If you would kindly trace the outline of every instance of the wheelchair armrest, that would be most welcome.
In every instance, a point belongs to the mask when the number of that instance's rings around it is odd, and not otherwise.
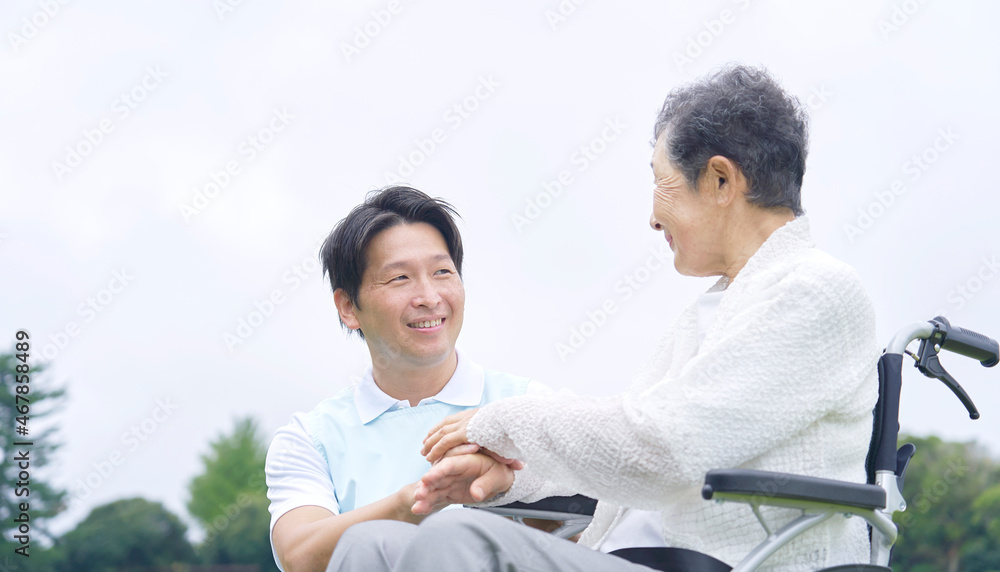
[[[575,495],[566,497],[549,497],[532,503],[516,502],[490,508],[499,508],[530,511],[535,511],[558,512],[563,514],[582,515],[593,516],[597,502],[596,500],[582,495]]]
[[[568,538],[583,531],[591,521],[597,502],[596,500],[582,495],[576,495],[567,497],[549,497],[533,503],[515,502],[504,505],[489,507],[472,507],[503,516],[519,519],[528,518],[561,521],[565,524],[551,533],[563,538]]]
[[[717,495],[722,498],[762,504],[777,504],[783,506],[798,502],[829,504],[864,509],[877,510],[886,508],[886,491],[876,485],[860,484],[821,478],[747,469],[710,470],[706,475],[702,495],[707,501]]]
[[[551,520],[569,520],[589,522],[594,513],[597,500],[581,495],[574,496],[550,497],[531,503],[517,502],[491,507],[473,507],[504,516],[509,516],[521,518],[531,518]]]

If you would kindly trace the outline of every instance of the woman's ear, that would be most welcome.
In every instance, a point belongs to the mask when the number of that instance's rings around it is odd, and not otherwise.
[[[708,160],[704,179],[709,188],[707,190],[714,195],[719,206],[728,206],[739,196],[743,196],[747,189],[747,181],[741,170],[733,160],[720,155],[715,155]]]
[[[350,329],[355,330],[360,328],[360,323],[357,318],[356,313],[356,307],[351,301],[345,290],[338,288],[334,293],[334,299],[341,320],[346,327]]]

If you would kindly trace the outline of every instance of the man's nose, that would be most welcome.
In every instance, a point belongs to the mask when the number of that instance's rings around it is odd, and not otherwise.
[[[656,215],[651,215],[650,218],[649,223],[652,229],[656,231],[660,231],[662,230],[662,226],[656,221],[655,216]]]
[[[435,307],[441,301],[441,296],[434,284],[429,279],[423,279],[418,281],[417,290],[412,301],[415,306]]]

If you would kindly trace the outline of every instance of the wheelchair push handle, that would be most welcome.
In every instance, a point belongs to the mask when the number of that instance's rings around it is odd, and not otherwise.
[[[880,367],[884,368],[890,382],[885,390],[890,394],[886,396],[893,404],[892,414],[897,413],[899,388],[901,381],[902,356],[907,353],[916,359],[915,366],[926,376],[940,380],[956,395],[969,412],[970,418],[977,419],[980,415],[971,399],[958,382],[945,369],[937,356],[942,349],[978,360],[984,367],[992,367],[998,363],[998,345],[995,340],[973,331],[951,325],[947,319],[939,315],[931,320],[909,324],[900,329],[890,341],[887,347]],[[913,340],[920,340],[920,345],[916,355],[907,349],[907,345]],[[900,359],[890,359],[895,355]]]
[[[997,341],[979,333],[956,326],[952,326],[945,317],[938,316],[933,320],[941,331],[944,336],[941,348],[979,361],[985,367],[994,367],[1000,360],[1000,348]]]
[[[945,317],[938,316],[928,322],[929,331],[920,333],[921,343],[918,351],[916,367],[926,376],[941,380],[960,400],[969,412],[970,418],[977,419],[981,416],[971,399],[958,382],[944,368],[938,358],[938,353],[943,349],[978,360],[983,366],[991,367],[998,362],[998,345],[996,341],[979,333],[952,325]]]

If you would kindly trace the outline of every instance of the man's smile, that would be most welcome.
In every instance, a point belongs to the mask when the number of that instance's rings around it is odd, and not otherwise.
[[[432,329],[437,327],[441,325],[446,318],[436,318],[438,319],[429,320],[417,321],[407,324],[408,328],[419,329]]]

